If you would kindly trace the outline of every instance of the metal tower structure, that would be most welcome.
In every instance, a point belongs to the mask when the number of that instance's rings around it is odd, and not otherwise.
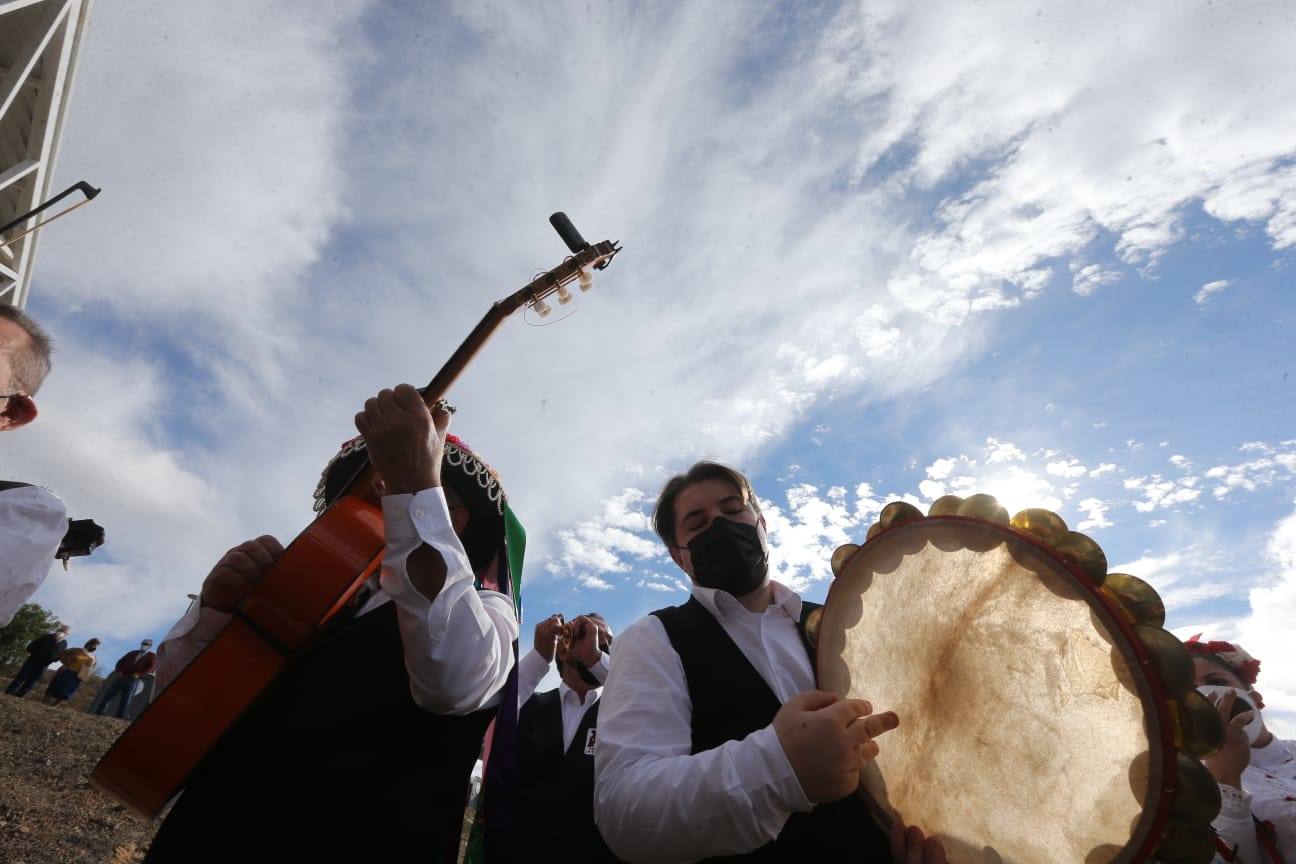
[[[91,0],[0,0],[0,226],[28,212],[49,198],[74,69],[87,22]],[[26,303],[39,230],[6,245],[0,240],[0,301],[22,308]],[[34,225],[31,218],[8,233],[11,237]]]

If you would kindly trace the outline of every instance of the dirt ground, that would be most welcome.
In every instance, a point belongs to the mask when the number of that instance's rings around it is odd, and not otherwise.
[[[141,860],[155,829],[110,798],[92,789],[87,779],[96,762],[128,725],[113,717],[94,717],[83,712],[103,681],[96,678],[82,686],[72,701],[58,708],[45,707],[39,699],[44,689],[44,681],[24,699],[0,694],[0,858],[9,864],[63,864],[68,861],[125,864]]]
[[[85,710],[104,681],[96,677],[85,683],[68,703],[55,709],[44,706],[39,700],[52,673],[48,673],[24,700],[0,693],[0,861],[4,864],[70,864],[77,861],[98,864],[134,864],[141,861],[156,830],[153,825],[133,815],[127,808],[90,787],[88,777],[100,758],[129,724],[113,717],[86,715]],[[7,686],[14,670],[2,669],[0,682]],[[465,837],[472,820],[471,808],[465,817]]]

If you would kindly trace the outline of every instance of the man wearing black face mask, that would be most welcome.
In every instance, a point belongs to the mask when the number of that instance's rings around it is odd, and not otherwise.
[[[769,555],[764,519],[748,479],[740,473],[717,463],[701,462],[665,484],[654,514],[654,526],[674,561],[693,581],[690,600],[682,606],[659,610],[635,623],[620,637],[602,705],[595,765],[595,819],[614,853],[633,862],[679,862],[731,856],[762,862],[834,861],[945,864],[940,844],[898,824],[888,843],[854,794],[862,767],[879,752],[875,737],[899,725],[894,712],[874,713],[869,703],[816,690],[811,651],[803,626],[814,605],[768,577]]]
[[[615,862],[593,821],[593,767],[602,681],[608,676],[611,632],[601,614],[590,612],[566,623],[556,614],[536,625],[533,650],[518,662],[519,723],[517,728],[520,786],[520,849],[534,860],[551,858],[584,862]],[[534,692],[552,662],[556,662],[561,681],[559,688],[539,693]]]

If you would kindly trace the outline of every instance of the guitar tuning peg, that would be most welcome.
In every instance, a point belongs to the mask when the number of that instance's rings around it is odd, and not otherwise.
[[[560,305],[565,305],[571,302],[572,298],[571,294],[565,285],[559,285],[556,292]]]
[[[535,310],[539,317],[543,318],[549,315],[552,310],[550,306],[541,299],[536,299],[533,305],[533,309]]]
[[[592,275],[588,269],[582,269],[579,271],[578,280],[579,288],[583,293],[591,289],[593,280]]]

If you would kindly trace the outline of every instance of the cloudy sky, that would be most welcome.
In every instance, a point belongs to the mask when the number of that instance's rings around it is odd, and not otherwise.
[[[255,533],[291,537],[307,523],[313,484],[366,396],[400,381],[425,382],[490,303],[559,261],[565,250],[544,220],[562,208],[591,240],[620,239],[626,251],[556,327],[512,320],[455,390],[455,429],[498,467],[529,533],[524,648],[539,617],[602,609],[618,630],[651,609],[685,600],[684,582],[645,527],[663,478],[705,455],[746,468],[766,505],[779,577],[814,600],[826,594],[830,550],[862,535],[887,499],[987,490],[1013,508],[1046,505],[1098,540],[1114,564],[1152,582],[1166,598],[1173,631],[1241,639],[1265,664],[1261,680],[1276,725],[1296,734],[1296,442],[1292,278],[1296,243],[1295,19],[1284,3],[564,4],[226,3],[96,4],[73,92],[57,180],[90,179],[105,195],[42,238],[29,310],[52,329],[61,347],[36,426],[3,437],[4,472],[47,485],[108,529],[110,543],[92,559],[53,573],[36,599],[116,653],[143,636],[161,637],[221,552]]]

